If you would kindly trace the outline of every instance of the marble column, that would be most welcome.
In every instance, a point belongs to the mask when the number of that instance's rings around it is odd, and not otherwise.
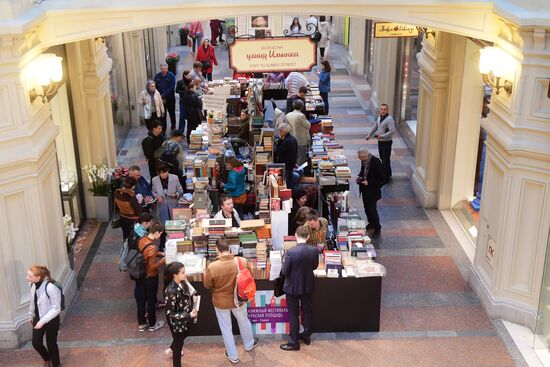
[[[25,279],[27,269],[34,264],[46,265],[50,270],[52,277],[63,284],[68,306],[76,294],[76,277],[69,265],[62,221],[62,205],[55,142],[59,129],[52,121],[48,104],[37,98],[31,105],[26,77],[29,64],[40,54],[41,49],[36,46],[34,35],[30,32],[23,36],[0,36],[0,225],[3,229],[3,234],[0,238],[0,337],[0,348],[13,348],[30,338],[31,330],[27,315],[30,299],[29,286]]]
[[[502,90],[498,95],[493,91],[489,116],[481,123],[488,135],[486,145],[487,149],[479,225],[479,232],[471,282],[492,318],[501,318],[527,326],[534,329],[542,280],[550,226],[550,99],[547,95],[549,86],[548,77],[550,73],[550,28],[533,28],[517,29],[514,25],[502,23],[500,40],[496,43],[513,58],[514,72],[504,77],[514,83],[511,95]]]
[[[361,75],[363,74],[365,59],[365,39],[366,35],[365,30],[366,24],[366,20],[361,18],[350,18],[350,30],[348,54],[346,60],[346,67],[351,75]]]
[[[102,38],[97,38],[71,43],[66,45],[70,77],[80,156],[81,165],[100,164],[106,163],[110,168],[116,166],[116,150],[109,85],[110,78],[109,73],[113,61],[107,55],[107,49]],[[95,208],[91,193],[87,190],[91,185],[84,179],[86,210],[90,218],[95,218]]]
[[[129,107],[131,114],[132,126],[138,126],[143,119],[143,110],[137,102],[137,98],[142,90],[145,89],[147,78],[145,60],[145,51],[143,39],[143,30],[127,32],[122,34],[124,42],[124,55],[126,62],[126,71],[128,90],[128,97]]]
[[[397,61],[398,41],[396,37],[389,39],[374,39],[374,60],[372,61],[374,65],[374,77],[372,89],[373,89],[373,96],[371,100],[376,109],[383,103],[388,104],[391,113],[395,115],[393,103],[397,91],[395,90],[396,82],[396,78],[398,74],[397,65]],[[363,39],[363,48],[366,45]],[[366,31],[363,28],[363,33]]]
[[[420,69],[417,138],[414,172],[411,181],[414,190],[423,207],[438,207],[438,198],[443,137],[447,111],[449,88],[449,62],[451,51],[451,35],[444,32],[438,32],[435,37],[424,38],[422,50],[418,57]]]

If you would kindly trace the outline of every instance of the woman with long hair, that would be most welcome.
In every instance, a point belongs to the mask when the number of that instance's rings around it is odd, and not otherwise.
[[[164,352],[172,357],[172,363],[173,367],[181,367],[181,359],[184,340],[187,336],[190,323],[196,317],[198,312],[193,306],[197,297],[194,294],[194,289],[190,288],[188,283],[184,265],[179,262],[174,262],[166,267],[166,278],[170,281],[164,292],[166,307],[165,311],[166,315],[166,319],[172,335],[173,340],[169,349]]]
[[[319,91],[324,103],[324,111],[325,115],[329,113],[329,105],[328,94],[331,90],[331,77],[330,79],[331,68],[330,64],[328,60],[323,60],[321,63],[321,70],[318,71],[319,83]]]
[[[30,321],[33,327],[32,334],[32,343],[33,347],[40,355],[44,361],[44,366],[59,367],[60,363],[59,351],[57,343],[57,337],[60,325],[60,318],[62,294],[60,289],[55,285],[53,280],[47,267],[38,265],[32,265],[27,272],[26,279],[31,285],[31,300],[29,309]],[[43,343],[44,335],[46,335],[46,347]]]
[[[299,21],[299,19],[298,17],[294,17],[292,23],[289,28],[291,34],[296,34],[301,33],[301,29],[302,27]]]

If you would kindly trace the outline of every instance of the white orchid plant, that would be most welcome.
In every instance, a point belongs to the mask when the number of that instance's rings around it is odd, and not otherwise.
[[[74,224],[70,215],[66,215],[64,216],[63,217],[63,221],[64,231],[66,239],[67,250],[70,251],[71,245],[73,240],[76,236],[78,229]]]
[[[108,167],[107,165],[103,164],[99,166],[93,164],[82,167],[88,178],[88,180],[92,186],[89,190],[92,192],[93,196],[109,196],[110,190],[110,181],[113,174],[114,173],[114,169]]]

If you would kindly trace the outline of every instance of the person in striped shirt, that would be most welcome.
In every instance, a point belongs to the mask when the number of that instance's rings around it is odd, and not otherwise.
[[[297,94],[300,88],[300,87],[307,86],[308,82],[307,80],[301,73],[297,72],[291,72],[287,77],[285,81],[285,86],[288,91],[288,97],[292,97],[292,96]],[[291,111],[286,111],[289,112]]]

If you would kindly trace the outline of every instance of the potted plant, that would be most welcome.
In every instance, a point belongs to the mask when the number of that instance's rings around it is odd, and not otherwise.
[[[180,56],[175,52],[167,54],[165,60],[168,65],[168,67],[169,71],[176,75],[177,71],[177,65],[180,59]]]
[[[63,218],[63,222],[64,230],[66,241],[66,247],[70,266],[74,271],[74,251],[73,240],[75,239],[78,228],[75,227],[70,215],[64,215]]]
[[[93,164],[82,168],[86,174],[91,187],[89,190],[92,192],[94,204],[96,220],[100,222],[108,222],[110,218],[110,182],[114,170],[108,167],[104,164],[99,166]]]
[[[182,46],[186,46],[187,44],[187,38],[189,34],[189,29],[186,27],[181,27],[183,28],[179,28],[178,33],[179,31],[180,41],[180,45]]]

